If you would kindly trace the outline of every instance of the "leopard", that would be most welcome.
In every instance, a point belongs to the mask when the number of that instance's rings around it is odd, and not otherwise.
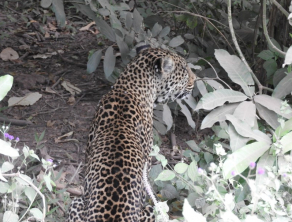
[[[196,77],[184,58],[176,53],[166,49],[150,47],[148,44],[136,48],[137,54],[127,65],[116,81],[111,90],[100,99],[90,130],[86,151],[86,164],[84,184],[84,195],[74,199],[69,207],[67,222],[155,222],[155,217],[152,206],[145,204],[146,193],[143,181],[143,167],[151,161],[150,153],[153,145],[153,109],[156,104],[161,104],[187,97],[192,91]]]

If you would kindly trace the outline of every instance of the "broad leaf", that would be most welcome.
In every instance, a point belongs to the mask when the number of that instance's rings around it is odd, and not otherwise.
[[[243,101],[245,102],[240,103],[236,109],[235,110],[233,114],[235,117],[245,122],[250,126],[253,128],[256,115],[256,107],[254,103],[250,101]]]
[[[154,127],[160,134],[165,135],[167,131],[167,129],[164,124],[154,119],[153,121],[153,125]]]
[[[260,131],[256,130],[252,130],[250,126],[245,122],[236,118],[235,116],[228,114],[226,114],[226,115],[227,120],[229,120],[235,128],[237,132],[241,135],[245,137],[250,137],[262,142],[264,142],[268,144],[271,144],[271,139],[265,134]]]
[[[230,145],[231,149],[233,152],[246,145],[246,144],[250,139],[246,137],[244,137],[237,133],[237,132],[232,124],[229,124],[228,131],[227,131],[229,135],[230,141]]]
[[[254,82],[251,75],[246,66],[237,56],[233,55],[231,55],[226,51],[222,49],[216,49],[215,52],[215,56],[218,61],[220,64],[225,70],[232,81],[240,85],[244,91],[246,95],[250,97],[254,94],[254,90],[255,90],[254,86]]]
[[[31,187],[29,187],[29,186],[25,188],[24,192],[26,196],[27,196],[31,203],[33,202],[37,194],[35,190]]]
[[[99,64],[102,56],[102,50],[99,50],[97,51],[93,54],[92,55],[89,59],[87,63],[87,73],[90,74],[95,71]]]
[[[41,7],[46,8],[50,7],[51,3],[52,5],[52,0],[41,0]]]
[[[196,106],[197,106],[197,102],[191,94],[188,94],[184,99],[184,100],[191,108],[191,109],[195,110]]]
[[[166,26],[166,27],[162,29],[159,35],[160,38],[164,37],[168,35],[170,31],[170,27],[168,26]]]
[[[181,110],[180,110],[187,118],[188,124],[193,128],[197,127],[196,126],[195,122],[193,121],[192,116],[189,110],[186,105],[182,104],[181,100],[179,99],[176,100],[176,101],[179,105],[181,108]]]
[[[155,181],[159,180],[164,181],[168,181],[172,180],[175,176],[175,173],[173,171],[169,170],[165,170],[161,172],[155,180]]]
[[[23,106],[27,106],[32,105],[39,100],[42,96],[43,95],[37,92],[33,92],[35,93],[29,93],[23,97],[11,97],[8,101],[8,106],[19,106],[17,105]]]
[[[182,174],[188,169],[188,165],[185,163],[177,163],[174,168],[174,169],[177,173]]]
[[[52,0],[52,10],[55,12],[56,18],[58,22],[58,23],[61,27],[65,27],[66,15],[65,17],[64,6],[63,0]]]
[[[275,133],[276,137],[280,138],[289,132],[292,131],[292,118],[290,119],[284,123],[284,125],[282,129],[281,125],[276,129]],[[273,140],[276,141],[275,137],[275,135]]]
[[[169,46],[174,48],[184,43],[184,40],[180,35],[175,37],[169,42]]]
[[[197,88],[198,88],[199,91],[202,96],[206,95],[208,92],[205,85],[204,81],[196,81],[195,83]]]
[[[188,168],[187,172],[190,179],[194,182],[198,180],[198,169],[196,161],[192,161]]]
[[[4,214],[3,218],[3,222],[18,222],[19,216],[15,213],[11,211],[6,211]]]
[[[135,7],[133,14],[133,21],[134,31],[137,33],[139,33],[142,27],[141,28],[143,20],[143,19],[139,12],[138,12],[136,8]]]
[[[279,126],[280,123],[277,121],[278,117],[276,113],[259,104],[256,104],[256,107],[260,117],[266,121],[269,125],[275,129]]]
[[[156,22],[152,29],[152,37],[156,37],[161,31],[162,30],[162,26],[157,22],[157,24]]]
[[[173,120],[170,108],[169,107],[167,104],[164,104],[163,107],[163,120],[164,122],[167,126],[167,131],[171,128],[173,124]]]
[[[291,94],[292,90],[292,74],[291,72],[287,74],[287,76],[282,79],[278,84],[274,90],[273,94],[272,95],[273,97],[281,99],[285,97],[286,95]]]
[[[189,140],[191,141],[186,141],[187,145],[194,151],[196,152],[200,152],[201,150],[198,146],[194,140]]]
[[[41,211],[37,208],[33,208],[29,210],[31,211],[30,212],[36,219],[41,220],[43,217],[43,215]]]
[[[183,211],[182,213],[184,217],[184,221],[187,222],[194,222],[194,219],[197,222],[206,222],[206,218],[200,213],[195,211],[190,205],[191,204],[189,204],[187,199],[184,199]]]
[[[197,106],[196,110],[202,109],[211,110],[219,106],[221,106],[226,102],[233,103],[243,101],[247,99],[247,96],[240,92],[231,90],[229,89],[220,89],[222,90],[217,90],[213,92],[207,94],[202,97]]]
[[[292,112],[288,113],[289,114],[281,112],[280,107],[281,109],[281,106],[282,100],[266,95],[256,95],[254,98],[254,100],[255,102],[264,106],[270,110],[271,110],[284,117],[288,119],[290,119],[292,116]],[[290,107],[287,109],[292,111]]]
[[[258,57],[263,58],[261,59],[267,60],[271,59],[275,56],[273,52],[269,50],[265,50],[261,51],[258,55]]]
[[[283,145],[283,150],[282,152],[283,154],[291,150],[292,150],[292,132],[289,133],[282,137],[282,139],[280,140],[282,147]]]
[[[13,76],[6,74],[8,75],[1,76],[0,79],[0,101],[5,97],[11,88],[13,83]]]
[[[270,78],[270,76],[271,76],[276,72],[277,68],[277,64],[275,60],[274,59],[270,59],[270,60],[265,61],[263,65],[263,66],[267,73],[267,77]]]
[[[118,35],[116,36],[117,44],[118,46],[120,51],[122,60],[124,64],[128,64],[130,60],[129,61],[128,55],[129,51],[130,51],[128,46],[122,38],[121,39]]]
[[[106,51],[104,59],[104,70],[106,78],[109,79],[114,69],[116,61],[116,58],[113,52],[113,49],[111,45]]]
[[[128,14],[127,12],[125,24],[127,29],[128,29],[129,31],[132,26],[133,22],[132,13],[129,12]]]
[[[218,122],[225,121],[226,119],[226,114],[233,114],[234,111],[238,105],[237,103],[235,104],[230,104],[224,105],[213,110],[204,118],[201,125],[201,129],[213,127],[214,123],[218,121]]]
[[[17,149],[12,148],[10,143],[5,141],[1,139],[0,140],[0,153],[7,156],[12,157],[14,159],[18,157],[19,155],[19,151],[18,153]]]
[[[283,67],[286,65],[290,65],[292,62],[292,46],[290,46],[286,53],[285,57],[285,61],[284,62]]]
[[[167,199],[168,200],[169,200],[179,197],[179,195],[176,189],[173,185],[169,184],[166,184],[161,190],[160,192],[163,198]]]
[[[287,73],[287,69],[285,68],[280,68],[282,69],[278,69],[273,76],[273,84],[275,88],[281,80],[288,75],[285,74]]]
[[[95,20],[96,25],[101,33],[107,37],[110,41],[115,42],[116,42],[116,38],[114,30],[103,20],[99,18],[97,18],[93,19]]]
[[[14,169],[14,165],[11,163],[6,161],[6,162],[3,163],[1,168],[1,172],[4,173],[5,173],[13,169]]]
[[[255,142],[253,143],[245,146],[237,150],[230,155],[228,157],[224,163],[223,166],[223,175],[225,179],[228,179],[232,177],[232,173],[234,170],[234,174],[237,175],[241,173],[248,167],[251,162],[256,162],[256,160],[266,152],[269,148],[269,144],[262,142]]]
[[[214,80],[210,80],[209,78],[209,80],[204,78],[202,79],[208,83],[206,84],[208,84],[213,87],[213,88],[217,90],[220,89],[224,89],[223,85]]]

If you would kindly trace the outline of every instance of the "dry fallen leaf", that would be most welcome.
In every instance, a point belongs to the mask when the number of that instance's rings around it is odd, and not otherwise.
[[[67,81],[63,81],[61,85],[68,91],[73,95],[78,94],[82,92],[81,89],[78,88],[73,85],[69,82]]]
[[[68,100],[67,103],[71,105],[73,105],[75,102],[76,101],[74,96],[72,95],[71,95]]]
[[[34,59],[39,58],[45,59],[48,58],[52,57],[53,55],[57,55],[57,53],[55,50],[54,52],[42,54],[38,54],[33,56]],[[62,54],[65,52],[62,50],[58,50],[58,53]]]
[[[89,30],[91,26],[95,24],[95,22],[93,22],[89,23],[89,24],[85,26],[80,28],[79,30],[81,31],[85,31]]]
[[[3,49],[0,55],[0,56],[3,61],[14,60],[18,59],[19,57],[18,53],[14,50],[12,48],[8,47],[8,48]]]
[[[52,88],[49,87],[46,87],[45,90],[45,92],[49,93],[56,94],[56,90],[55,92]]]
[[[8,101],[8,106],[16,106],[18,105],[23,106],[27,106],[32,105],[39,100],[42,96],[43,95],[37,92],[36,92],[34,93],[30,93],[26,95],[23,97],[11,97]]]
[[[52,121],[50,120],[48,121],[47,122],[47,127],[52,127],[54,125],[56,121]]]

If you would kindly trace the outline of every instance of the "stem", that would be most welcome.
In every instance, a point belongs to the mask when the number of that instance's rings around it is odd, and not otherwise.
[[[274,0],[270,0],[270,2],[271,2],[285,15],[288,19],[289,14],[278,2]]]
[[[287,55],[286,54],[286,53],[277,48],[272,42],[268,34],[266,22],[266,0],[263,0],[263,31],[268,43],[273,50],[278,53],[282,55],[283,56]]]
[[[240,48],[236,38],[232,22],[231,9],[231,0],[228,0],[228,19],[229,27],[232,38],[233,41],[237,51],[241,59],[247,68],[250,73],[251,73],[252,77],[256,83],[259,89],[259,93],[262,94],[262,90],[265,89],[270,91],[274,91],[273,90],[267,87],[264,87],[257,78],[248,64]],[[263,17],[265,17],[265,12],[263,12]],[[265,2],[265,0],[263,1]],[[265,3],[264,4],[265,7]],[[265,20],[264,18],[263,20]]]
[[[3,176],[8,177],[18,177],[20,178],[27,183],[41,196],[43,203],[43,215],[42,222],[46,221],[45,220],[46,212],[46,206],[45,197],[40,191],[33,183],[29,181],[20,174],[20,172],[16,172],[18,173],[6,174],[2,174]],[[29,209],[30,208],[28,208],[24,215],[23,216],[26,214]]]

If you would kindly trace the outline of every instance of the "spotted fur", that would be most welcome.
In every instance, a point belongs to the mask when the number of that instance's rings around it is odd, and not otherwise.
[[[127,66],[115,84],[112,90],[101,99],[90,131],[86,154],[86,172],[84,188],[85,192],[84,196],[73,201],[69,209],[68,222],[138,222],[142,221],[149,222],[155,222],[152,207],[144,205],[146,195],[142,178],[143,168],[146,161],[150,162],[149,154],[153,143],[152,126],[153,107],[155,102],[165,102],[183,97],[190,93],[194,85],[195,75],[187,66],[185,59],[167,50],[143,47],[140,52]]]

